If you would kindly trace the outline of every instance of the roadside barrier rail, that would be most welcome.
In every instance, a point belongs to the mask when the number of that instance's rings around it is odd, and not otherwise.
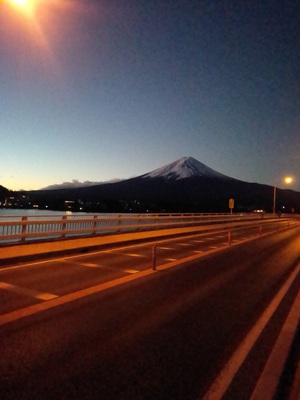
[[[168,229],[192,226],[198,226],[207,224],[226,223],[240,221],[264,220],[274,218],[273,214],[250,213],[218,214],[220,213],[206,214],[187,214],[179,213],[165,214],[126,214],[66,215],[46,215],[34,216],[10,216],[0,217],[0,243],[21,242],[29,241],[33,239],[59,239],[80,236],[99,235],[103,235],[161,229]]]

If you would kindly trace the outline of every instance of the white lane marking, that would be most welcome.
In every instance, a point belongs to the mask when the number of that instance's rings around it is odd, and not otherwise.
[[[300,304],[300,291],[299,291],[290,310],[284,325],[276,342],[272,350],[271,354],[257,383],[254,391],[251,397],[251,400],[258,400],[263,398],[265,400],[271,400],[275,398],[275,393],[289,353],[294,339],[299,320]]]
[[[219,247],[215,246],[211,246],[208,248],[213,249],[217,249]]]
[[[108,266],[97,264],[90,263],[76,262],[75,260],[75,264],[73,262],[72,265],[76,265],[84,266],[92,268],[104,269],[117,271],[121,272],[123,271],[127,273],[133,274],[134,273],[140,272],[141,271],[130,269],[126,269],[122,270],[121,268],[116,267]],[[72,262],[70,261],[65,261],[70,263]]]
[[[190,242],[197,243],[204,243],[204,240],[193,240]]]
[[[205,252],[203,251],[195,251],[193,252],[199,254]]]
[[[124,253],[122,254],[128,256],[133,257],[137,257],[144,258],[148,256],[146,256],[141,254],[131,253]]]
[[[264,311],[235,351],[232,356],[227,362],[204,396],[203,395],[203,400],[220,400],[227,390],[233,379],[264,329],[294,281],[300,271],[300,262],[295,269],[286,280],[283,285]]]
[[[93,268],[102,268],[102,266],[98,264],[89,263],[85,263],[79,262],[81,263],[76,263],[82,266]]]
[[[190,246],[190,244],[186,243],[177,243],[178,246]]]
[[[131,269],[127,269],[123,271],[127,272],[125,273],[134,274],[139,272],[141,271]]]
[[[167,258],[164,260],[169,261],[173,262],[171,261],[177,261],[177,259],[171,258]]]
[[[211,241],[216,239],[214,238],[206,238],[206,240],[210,240]]]
[[[51,309],[87,296],[107,290],[113,287],[118,286],[137,279],[156,273],[152,268],[144,271],[141,271],[137,274],[130,274],[123,277],[75,292],[55,298],[49,301],[33,305],[0,315],[0,326],[38,313],[46,310]],[[181,259],[172,261],[168,264],[162,265],[159,266],[159,270],[167,270],[182,264],[202,258],[205,254],[195,254]],[[219,248],[205,252],[208,254],[212,254],[223,249]],[[77,256],[63,257],[66,259],[73,259],[83,257],[82,256]],[[33,264],[36,265],[44,264],[43,262]],[[227,245],[222,248],[225,249]],[[48,261],[53,262],[54,260]],[[100,252],[96,254],[102,253]]]
[[[49,300],[53,299],[58,297],[59,296],[53,294],[47,293],[38,292],[38,291],[21,287],[7,283],[3,282],[0,282],[0,289],[2,289],[20,294],[46,301]]]
[[[174,248],[168,247],[157,247],[157,249],[166,250],[174,250]]]

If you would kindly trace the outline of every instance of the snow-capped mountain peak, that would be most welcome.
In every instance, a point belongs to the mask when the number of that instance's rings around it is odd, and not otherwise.
[[[143,178],[164,178],[170,180],[176,180],[197,176],[209,178],[229,179],[225,175],[213,170],[197,160],[191,157],[184,157],[172,163],[157,169],[153,171],[141,176]]]

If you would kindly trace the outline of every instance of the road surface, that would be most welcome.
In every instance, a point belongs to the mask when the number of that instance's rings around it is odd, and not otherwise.
[[[224,232],[171,239],[156,243],[156,272],[152,268],[153,243],[110,248],[100,251],[59,259],[5,267],[0,270],[0,355],[0,377],[1,399],[178,399],[199,399],[203,398],[225,365],[298,264],[300,252],[300,228],[295,228],[260,237],[260,232],[241,230],[230,238],[232,244],[228,246],[228,235]],[[235,375],[227,383],[224,399],[249,399],[272,349],[300,285],[299,273],[283,299]]]

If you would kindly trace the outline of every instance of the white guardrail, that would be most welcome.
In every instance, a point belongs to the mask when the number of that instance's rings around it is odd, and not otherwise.
[[[250,214],[126,214],[68,215],[56,215],[24,216],[10,216],[0,217],[0,243],[6,244],[12,242],[23,242],[33,240],[48,239],[60,239],[81,236],[135,232],[139,231],[197,226],[201,225],[260,219],[274,218],[274,214],[268,214],[252,213]]]

